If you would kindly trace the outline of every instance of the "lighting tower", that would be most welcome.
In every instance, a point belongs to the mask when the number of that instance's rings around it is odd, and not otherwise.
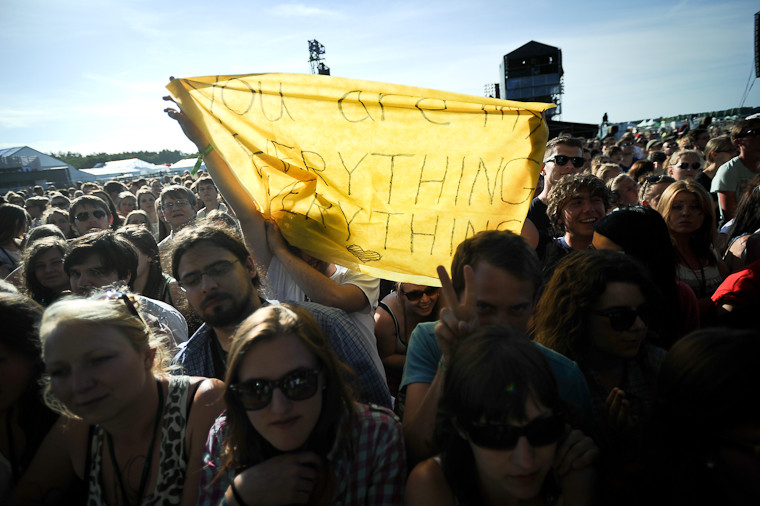
[[[315,40],[308,40],[310,57],[311,74],[330,75],[330,69],[322,62],[323,58],[321,57],[325,52],[325,47],[315,39]]]

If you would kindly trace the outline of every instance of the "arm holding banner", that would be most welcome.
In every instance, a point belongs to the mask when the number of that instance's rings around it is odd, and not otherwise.
[[[220,193],[232,209],[239,221],[246,245],[251,253],[258,268],[266,270],[272,258],[272,254],[266,240],[265,220],[254,201],[237,179],[228,165],[215,149],[204,157],[205,164]],[[201,153],[210,144],[205,136],[186,114],[181,109],[178,111],[172,108],[166,108],[165,111],[169,117],[177,121],[190,141],[194,143]],[[166,96],[164,100],[173,102],[179,107],[170,97]]]
[[[266,222],[266,237],[272,255],[276,256],[298,286],[304,291],[311,301],[341,309],[348,313],[352,313],[363,310],[370,302],[365,294],[358,286],[351,284],[339,284],[329,278],[335,270],[335,264],[326,264],[327,272],[323,272],[292,252],[275,222]]]

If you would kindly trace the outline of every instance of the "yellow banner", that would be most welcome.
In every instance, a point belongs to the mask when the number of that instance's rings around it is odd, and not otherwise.
[[[311,255],[376,277],[439,286],[435,269],[438,264],[447,266],[459,242],[479,231],[489,229],[509,229],[519,233],[536,186],[548,132],[542,113],[554,104],[513,102],[404,86],[317,75],[259,74],[242,76],[214,76],[173,80],[167,87],[180,106],[203,131],[266,216],[275,218],[287,240]]]

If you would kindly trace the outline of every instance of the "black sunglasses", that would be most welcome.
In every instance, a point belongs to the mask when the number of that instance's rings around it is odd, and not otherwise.
[[[658,175],[656,176],[651,176],[646,178],[644,182],[651,184],[656,184],[662,182],[665,176],[663,175]]]
[[[556,155],[553,157],[544,161],[544,163],[551,162],[558,166],[565,166],[570,160],[575,168],[580,168],[584,165],[585,161],[585,157],[571,157],[564,155]]]
[[[318,380],[320,370],[300,369],[287,374],[278,380],[270,380],[258,378],[250,379],[244,382],[229,386],[246,410],[253,411],[265,408],[271,401],[274,389],[278,387],[289,400],[300,401],[308,399],[314,396],[318,388]]]
[[[690,164],[686,162],[685,162],[678,165],[677,166],[682,170],[689,170],[690,165],[693,170],[697,170],[701,167],[701,163],[697,162],[693,162]]]
[[[753,137],[760,135],[760,129],[749,129],[736,136],[736,138]]]
[[[86,211],[76,213],[75,218],[76,221],[85,221],[89,219],[90,213]],[[106,216],[106,212],[97,208],[96,210],[92,211],[92,215],[97,219],[102,219]]]
[[[479,447],[495,449],[513,449],[517,444],[520,437],[525,436],[532,447],[538,447],[545,446],[556,442],[561,438],[565,431],[564,417],[560,414],[555,414],[548,417],[536,419],[524,426],[520,427],[501,422],[484,422],[476,421],[470,422],[466,429],[471,442]]]
[[[613,329],[617,331],[622,331],[630,329],[633,325],[637,317],[641,317],[642,321],[646,324],[649,320],[651,316],[651,310],[647,305],[643,305],[635,309],[628,307],[615,307],[600,311],[596,311],[596,314],[608,318]]]
[[[424,290],[415,290],[406,292],[402,290],[400,291],[408,300],[413,302],[421,299],[424,294],[430,297],[438,293],[440,289],[439,287],[428,287]]]

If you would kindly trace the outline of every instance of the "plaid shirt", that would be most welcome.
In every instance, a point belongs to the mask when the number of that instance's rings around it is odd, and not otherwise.
[[[334,470],[336,487],[330,503],[336,505],[401,505],[406,475],[405,450],[401,424],[394,414],[387,409],[372,405],[355,404],[356,417],[348,441],[340,438],[347,432],[341,427],[337,432],[338,436],[327,458]],[[217,419],[209,434],[204,453],[200,483],[199,506],[220,505],[229,484],[236,474],[231,470],[225,472],[213,483],[221,467],[223,442],[226,431],[226,414],[222,414]]]
[[[342,310],[310,302],[288,302],[308,311],[322,330],[337,358],[350,367],[358,375],[358,386],[349,378],[344,378],[356,389],[358,401],[375,404],[388,408],[392,406],[390,392],[382,373],[376,367],[372,357],[373,354],[377,355],[378,351],[360,337],[360,332],[351,318]],[[214,377],[223,379],[224,371],[215,371],[211,347],[215,336],[213,328],[204,323],[187,342],[180,345],[180,350],[172,362],[183,367],[174,373],[195,376]],[[267,304],[278,303],[269,300]]]

